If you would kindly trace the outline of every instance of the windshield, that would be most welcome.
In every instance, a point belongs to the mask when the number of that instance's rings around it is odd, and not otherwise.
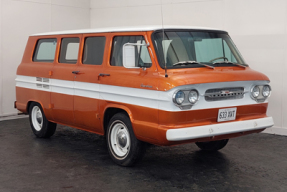
[[[230,38],[228,34],[224,32],[211,31],[168,31],[159,31],[154,33],[154,42],[160,65],[163,68],[167,67],[168,68],[197,67],[204,67],[198,63],[216,66],[231,66],[235,64],[245,64],[244,60]],[[186,64],[179,65],[176,63],[183,62],[187,61]],[[189,60],[189,64],[193,61],[192,65],[187,65]]]

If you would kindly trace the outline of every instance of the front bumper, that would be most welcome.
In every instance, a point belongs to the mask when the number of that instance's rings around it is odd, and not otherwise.
[[[274,125],[273,118],[271,117],[264,117],[266,118],[253,119],[251,120],[237,121],[208,125],[191,127],[175,129],[170,129],[166,131],[166,139],[169,141],[181,141],[195,139],[210,137],[235,133],[250,131],[267,128],[271,127]]]

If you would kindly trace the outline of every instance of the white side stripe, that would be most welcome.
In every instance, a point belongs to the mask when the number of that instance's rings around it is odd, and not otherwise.
[[[50,82],[51,92],[65,94],[70,95],[74,95],[74,82],[72,81],[61,80],[55,79],[50,79]]]
[[[189,85],[186,85],[174,88],[168,91],[162,91],[150,90],[138,88],[134,88],[115,86],[100,84],[83,82],[54,79],[50,79],[42,78],[46,81],[38,81],[36,77],[26,76],[22,76],[18,75],[16,79],[16,86],[19,87],[31,89],[78,96],[117,102],[140,106],[168,111],[183,111],[173,104],[172,97],[175,91],[179,89],[185,90],[186,89],[197,89],[200,95],[199,101],[189,110],[194,110],[216,108],[257,104],[257,102],[251,99],[249,91],[254,84],[268,84],[268,81],[245,81],[229,82],[213,83]],[[212,88],[223,88],[226,87],[243,87],[246,91],[245,95],[242,99],[232,100],[226,100],[211,102],[206,101],[204,97],[205,91]]]
[[[78,96],[87,97],[89,98],[100,99],[100,86],[99,84],[89,83],[79,82],[75,81],[75,92],[74,94]]]

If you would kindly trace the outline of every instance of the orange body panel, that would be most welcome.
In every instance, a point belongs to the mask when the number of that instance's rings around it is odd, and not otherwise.
[[[168,70],[168,74],[170,78],[165,78],[161,78],[159,84],[162,85],[158,88],[165,91],[178,86],[192,84],[210,83],[217,82],[223,82],[244,81],[248,81],[252,80],[256,81],[265,80],[269,80],[268,77],[263,74],[253,70],[249,67],[245,68],[233,67],[217,67],[213,70],[209,68],[196,68],[192,70],[180,69],[176,69]],[[163,77],[164,77],[164,71],[163,70],[158,74]]]
[[[46,118],[52,120],[52,116],[53,117],[51,108],[49,107],[50,101],[50,93],[45,91],[39,91],[31,89],[28,89],[20,87],[16,87],[16,89],[17,93],[21,93],[17,96],[17,99],[16,106],[18,110],[23,112],[24,113],[28,113],[29,111],[28,107],[28,103],[32,101],[39,103],[40,103],[44,111]]]
[[[229,67],[217,67],[213,70],[209,68],[168,69],[168,78],[165,77],[165,70],[160,67],[156,58],[155,49],[152,43],[151,35],[153,31],[146,32],[122,32],[87,34],[59,35],[39,36],[31,36],[28,41],[22,61],[17,70],[17,76],[23,76],[47,78],[57,80],[63,80],[69,82],[83,82],[91,84],[96,84],[100,89],[102,85],[130,88],[153,91],[167,91],[179,86],[186,85],[220,82],[247,81],[270,81],[266,76],[249,68],[241,68],[237,66]],[[93,92],[95,99],[77,95],[37,90],[28,88],[16,87],[17,98],[16,107],[22,112],[27,113],[29,100],[40,103],[48,120],[100,134],[105,134],[104,120],[104,116],[107,109],[112,108],[122,109],[128,113],[134,129],[136,137],[141,140],[158,145],[173,145],[187,142],[206,141],[218,139],[229,138],[246,134],[263,131],[263,129],[257,130],[218,136],[211,138],[204,138],[192,140],[176,142],[169,142],[166,138],[166,130],[171,129],[213,124],[217,124],[217,117],[219,108],[181,111],[169,111],[157,109],[157,105],[152,108],[128,103],[103,99],[99,94]],[[152,62],[152,66],[144,70],[139,68],[129,69],[123,67],[110,65],[110,60],[112,43],[114,36],[120,35],[142,35],[150,45],[148,48]],[[90,65],[82,64],[82,59],[84,43],[84,38],[93,36],[105,36],[106,38],[104,57],[102,65]],[[44,38],[57,38],[56,57],[54,63],[36,62],[32,61],[33,53],[38,39]],[[58,62],[61,39],[66,37],[80,37],[80,43],[77,64],[64,64]],[[235,121],[239,121],[266,117],[267,103],[260,104],[237,106],[237,115]],[[99,76],[100,73],[109,74],[109,76]],[[79,74],[73,74],[72,71],[79,71]]]
[[[206,109],[190,111],[182,111],[176,112],[164,111],[160,110],[159,113],[159,124],[162,125],[167,128],[174,129],[172,128],[187,127],[196,126],[208,124],[213,124],[217,123],[217,119],[218,113],[219,108],[213,108],[211,109]],[[245,106],[237,106],[236,120],[240,121],[245,120],[259,118],[266,117],[266,113],[268,104],[266,103],[262,103],[264,104],[249,105]]]

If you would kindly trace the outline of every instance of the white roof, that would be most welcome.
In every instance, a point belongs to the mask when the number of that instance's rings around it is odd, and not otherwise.
[[[73,30],[65,31],[51,32],[35,34],[31,35],[33,36],[54,35],[65,34],[75,34],[90,33],[94,33],[113,32],[124,32],[143,31],[151,31],[163,29],[192,29],[211,30],[218,30],[220,29],[208,28],[204,27],[184,26],[175,26],[177,25],[169,26],[156,25],[152,26],[144,26],[124,27],[119,27],[103,28],[87,29]],[[221,30],[219,31],[223,31],[225,30]]]

